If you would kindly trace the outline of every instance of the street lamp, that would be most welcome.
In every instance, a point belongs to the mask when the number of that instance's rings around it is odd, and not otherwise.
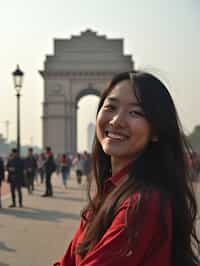
[[[20,156],[20,96],[21,96],[20,94],[23,82],[23,78],[24,74],[20,69],[18,64],[16,69],[12,74],[14,83],[14,87],[17,93],[16,95],[17,99],[17,147],[18,153]]]

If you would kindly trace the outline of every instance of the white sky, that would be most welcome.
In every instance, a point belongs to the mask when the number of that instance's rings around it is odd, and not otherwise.
[[[164,81],[166,81],[173,96],[186,132],[190,132],[196,124],[200,124],[199,108],[200,94],[200,1],[196,0],[136,0],[103,0],[99,1],[91,0],[80,1],[76,0],[71,1],[63,0],[7,0],[0,3],[0,30],[1,36],[0,49],[0,130],[5,136],[5,119],[10,121],[9,139],[16,139],[16,100],[11,73],[15,70],[17,63],[25,73],[25,76],[21,102],[21,132],[23,144],[31,143],[41,145],[41,122],[43,95],[43,81],[37,71],[43,69],[43,63],[47,54],[53,54],[53,38],[68,38],[72,35],[79,35],[83,31],[89,28],[109,38],[124,38],[125,54],[132,54],[137,67],[147,67],[155,70]],[[88,121],[84,123],[84,117],[90,117],[91,105],[95,109],[95,101],[91,96],[86,99],[90,108],[85,107],[84,98],[79,104],[83,116],[78,119],[83,122],[78,128],[83,129],[87,127]],[[84,149],[86,142],[86,136],[79,140],[79,148]],[[95,115],[89,119],[94,120]]]

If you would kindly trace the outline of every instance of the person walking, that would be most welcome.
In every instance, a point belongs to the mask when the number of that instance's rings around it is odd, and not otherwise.
[[[87,180],[88,184],[89,182],[89,181],[91,174],[92,162],[90,154],[86,151],[83,153],[83,163],[84,175],[86,176]]]
[[[28,154],[24,161],[24,170],[26,182],[26,184],[28,191],[29,194],[33,194],[32,193],[34,189],[34,181],[36,173],[37,167],[36,159],[35,158],[33,154],[33,149],[31,148],[28,149]]]
[[[40,183],[43,184],[44,180],[44,171],[45,157],[44,153],[42,153],[38,156],[37,163],[37,173],[39,174],[40,178]]]
[[[77,153],[77,155],[73,162],[73,164],[75,168],[77,183],[80,184],[82,183],[82,177],[84,170],[84,160],[81,154],[79,153]]]
[[[6,168],[7,168],[8,174],[8,182],[10,183],[10,187],[12,199],[12,204],[8,206],[11,208],[17,207],[16,206],[16,197],[15,193],[17,189],[18,195],[19,207],[23,207],[22,187],[24,180],[23,174],[24,170],[23,160],[19,157],[17,149],[13,148],[9,157]]]
[[[67,155],[65,154],[63,154],[60,159],[60,166],[62,177],[63,184],[66,189],[67,187],[67,181],[70,171],[71,162]]]
[[[196,230],[195,224],[197,216],[197,205],[191,185],[191,178],[186,156],[189,151],[187,141],[184,137],[175,106],[167,88],[157,77],[149,73],[139,71],[121,73],[113,77],[102,95],[97,109],[96,132],[93,147],[93,173],[88,190],[89,201],[83,210],[80,224],[64,255],[54,266],[140,266],[196,266],[200,265],[199,255],[200,249],[200,243]],[[93,194],[91,197],[91,189],[93,189]]]
[[[5,179],[5,173],[4,162],[1,156],[0,158],[0,209],[2,206],[1,199],[1,195],[2,191],[1,193],[2,181],[6,180]]]
[[[44,197],[52,197],[53,195],[53,190],[51,180],[52,173],[56,171],[56,165],[53,154],[51,148],[52,147],[46,147],[45,156],[46,156],[46,160],[44,164],[45,174],[45,187],[46,185],[45,193],[41,196]]]

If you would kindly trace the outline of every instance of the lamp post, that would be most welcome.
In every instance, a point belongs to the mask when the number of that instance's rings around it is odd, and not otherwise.
[[[23,78],[24,74],[20,69],[18,64],[16,70],[11,74],[13,75],[14,87],[15,88],[17,95],[16,93],[17,101],[17,147],[18,153],[20,156],[20,147],[21,149],[20,140],[20,96],[21,96],[20,94],[23,82]]]

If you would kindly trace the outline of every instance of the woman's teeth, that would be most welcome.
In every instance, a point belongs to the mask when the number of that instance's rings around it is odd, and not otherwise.
[[[121,135],[109,132],[106,132],[106,136],[110,138],[118,140],[122,140],[126,139],[126,137]]]

